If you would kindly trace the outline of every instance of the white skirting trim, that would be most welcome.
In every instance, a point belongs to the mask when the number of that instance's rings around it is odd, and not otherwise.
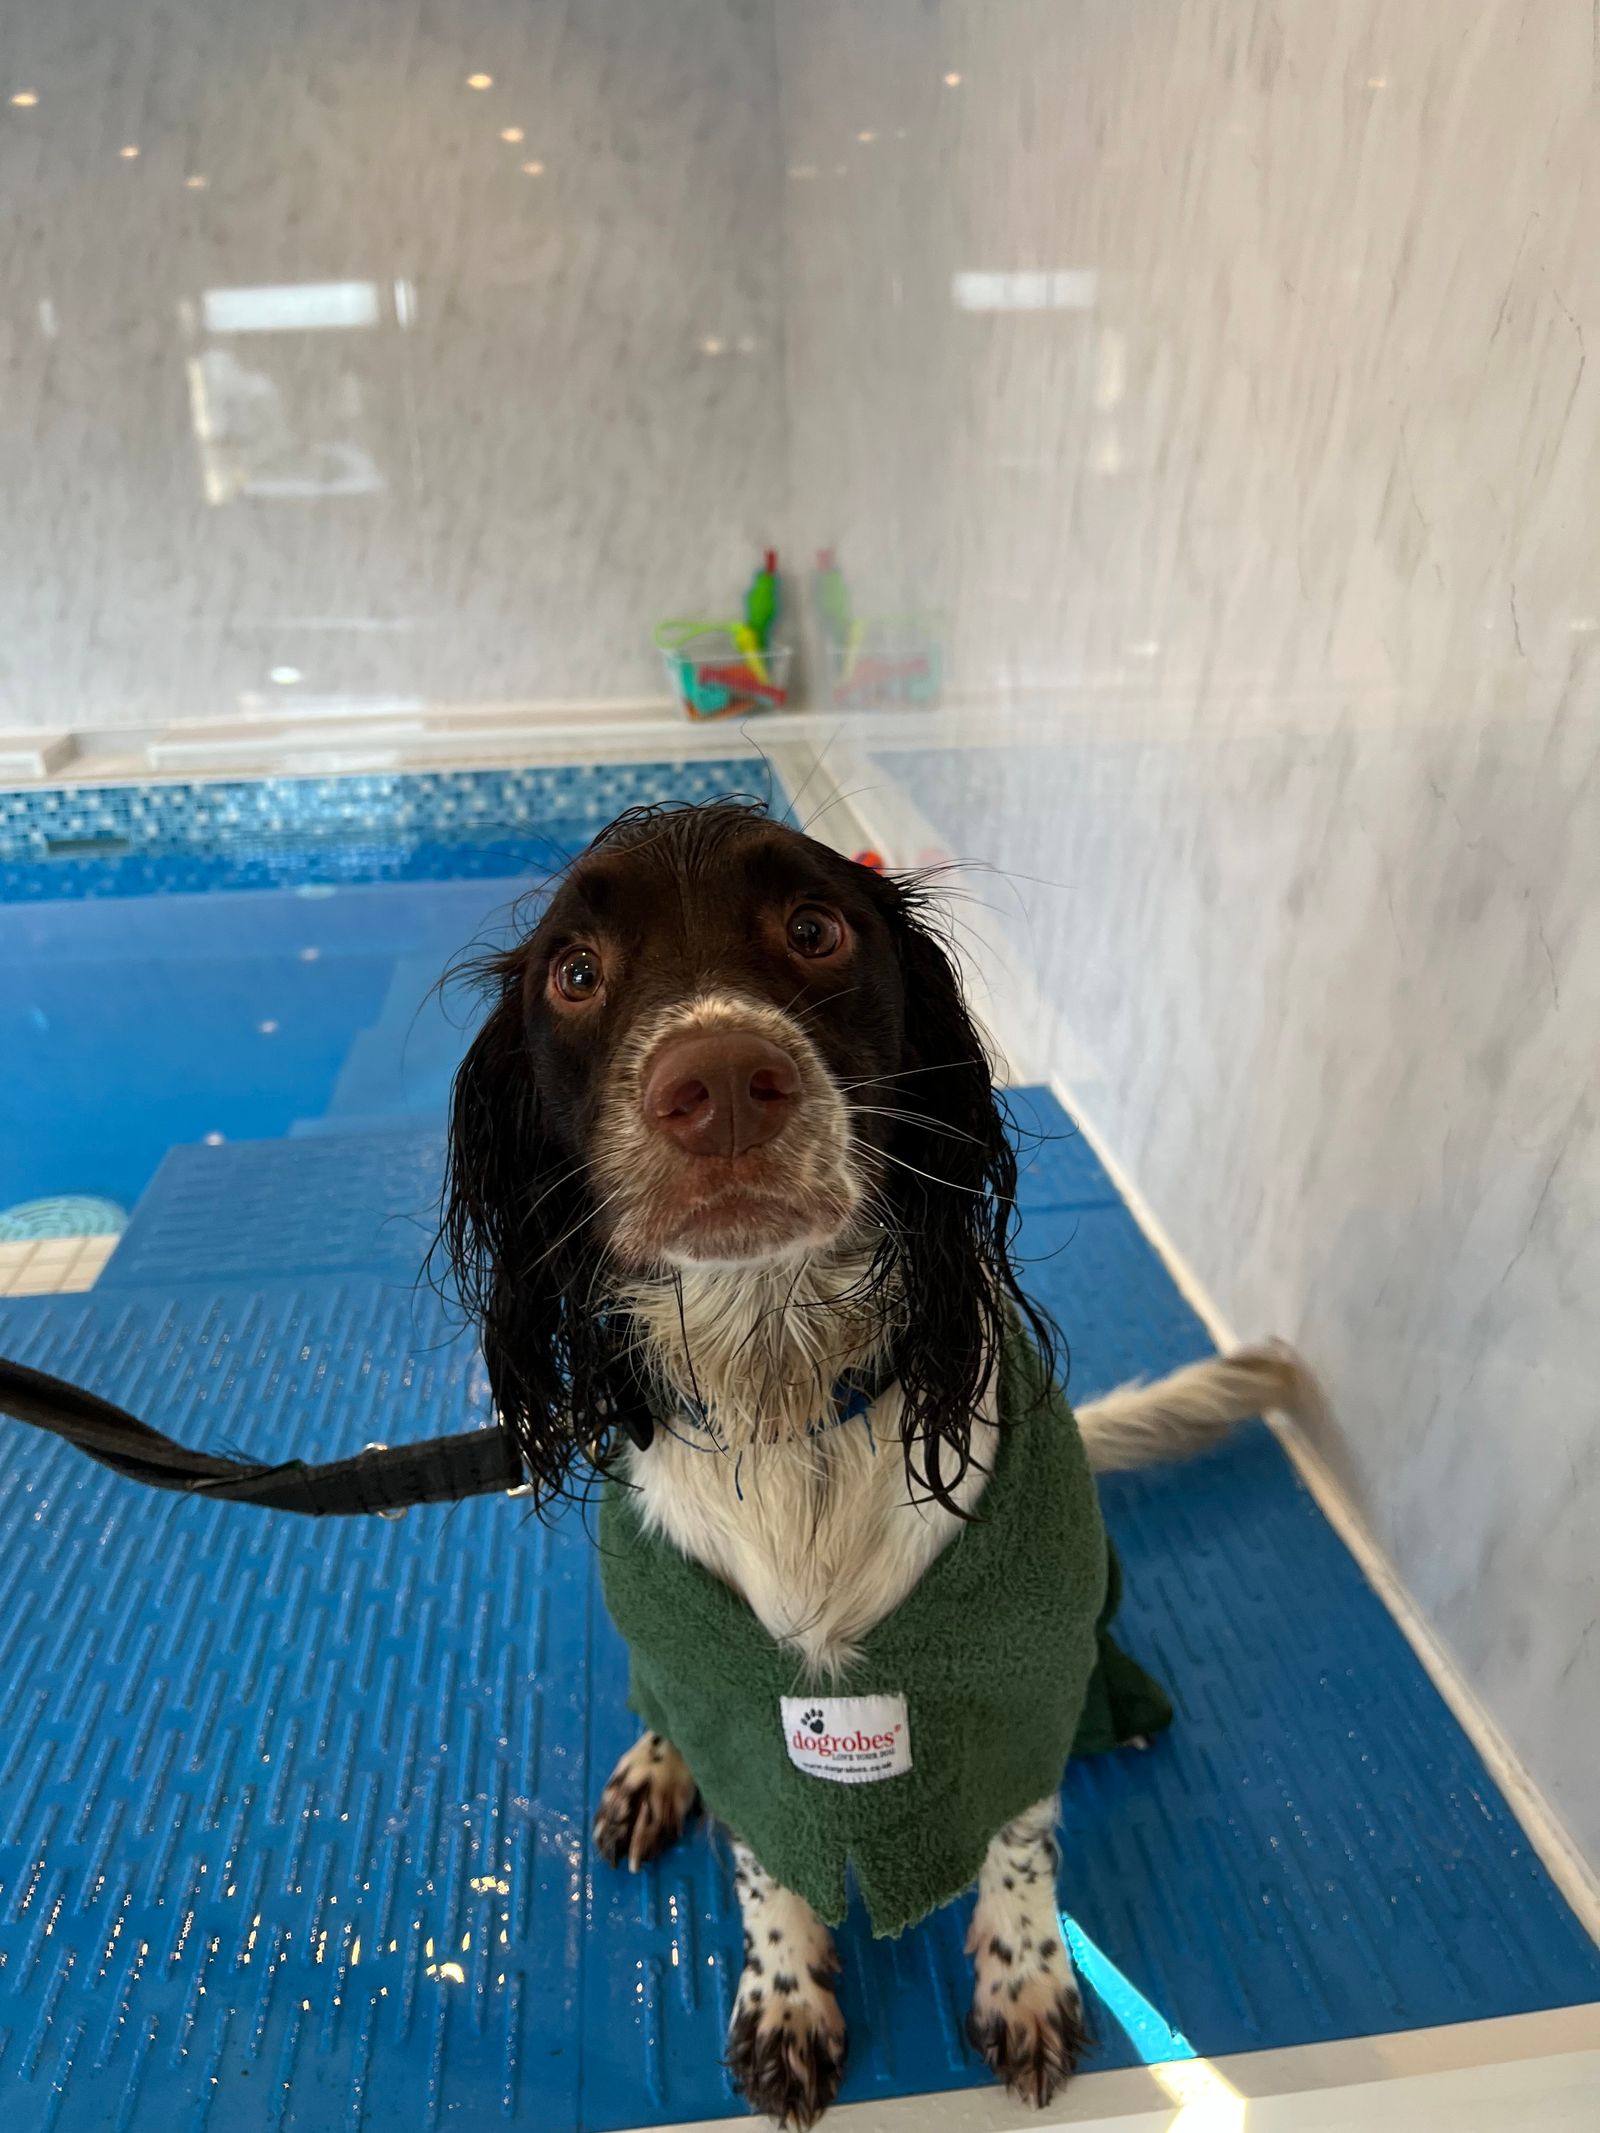
[[[1600,2006],[1593,2005],[1434,2029],[1077,2077],[1053,2106],[1042,2113],[1016,2104],[998,2089],[971,2089],[838,2107],[821,2122],[826,2133],[1068,2133],[1363,2133],[1575,2133],[1593,2133],[1600,2111]],[[681,2126],[674,2133],[729,2133],[757,2122],[746,2116]]]

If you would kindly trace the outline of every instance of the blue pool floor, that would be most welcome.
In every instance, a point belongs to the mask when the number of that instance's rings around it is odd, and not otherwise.
[[[592,1546],[577,1515],[544,1529],[511,1499],[326,1526],[144,1493],[9,1423],[0,1499],[0,2087],[17,2133],[517,2126],[589,2133],[734,2112],[719,2056],[741,1948],[727,1858],[705,1827],[637,1879],[605,1869],[590,1851],[587,1821],[615,1756],[632,1737],[622,1652],[599,1607]],[[1172,1688],[1178,1721],[1154,1748],[1076,1764],[1064,1785],[1061,1900],[1100,1957],[1094,2067],[1127,2065],[1152,2046],[1117,2020],[1124,1979],[1189,2047],[1207,2055],[1469,2020],[1600,1998],[1600,1960],[1394,1624],[1263,1426],[1192,1467],[1108,1480],[1103,1499],[1128,1577],[1123,1639]],[[482,1366],[413,1280],[440,1154],[433,1121],[170,1154],[95,1292],[0,1305],[0,1350],[85,1381],[188,1440],[317,1457],[484,1420]],[[1024,1240],[1033,1285],[1068,1330],[1078,1393],[1203,1354],[1208,1340],[1091,1156],[1046,1096],[1022,1107],[1055,1134],[1026,1163]],[[894,1943],[872,1943],[854,1918],[841,1937],[851,2041],[846,2100],[973,2084],[985,2078],[964,2043],[963,1904]]]

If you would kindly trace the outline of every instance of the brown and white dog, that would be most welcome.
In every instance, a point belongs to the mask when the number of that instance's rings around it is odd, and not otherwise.
[[[479,968],[493,1004],[456,1080],[443,1236],[456,1279],[478,1320],[494,1398],[545,1501],[604,1467],[633,1483],[646,1524],[729,1584],[822,1683],[909,1593],[980,1503],[998,1439],[991,1383],[1007,1314],[1021,1312],[1047,1356],[1058,1352],[1052,1327],[1023,1297],[1011,1260],[1016,1164],[988,1056],[921,886],[883,876],[739,803],[625,814],[580,855],[527,938]],[[998,2075],[1023,2099],[1044,2105],[1071,2071],[1084,2040],[1080,1999],[1057,1916],[1054,1797],[995,1833],[978,1884],[972,2037]],[[746,2099],[784,2124],[808,2126],[835,2096],[845,2053],[832,1935],[802,1899],[776,1884],[733,1833],[747,1950],[729,2040],[729,2066]],[[1195,1451],[1243,1416],[1292,1403],[1298,1368],[1286,1349],[1248,1351],[1086,1404],[1077,1415],[1093,1467],[1103,1471]],[[603,1856],[636,1869],[678,1839],[696,1803],[696,1779],[670,1741],[648,1734],[622,1756],[601,1801],[594,1837]],[[618,1385],[628,1379],[695,1408],[721,1456],[664,1429],[644,1448],[618,1430]],[[843,1373],[893,1370],[863,1429],[810,1430]],[[902,1459],[875,1457],[872,1441],[899,1441]]]

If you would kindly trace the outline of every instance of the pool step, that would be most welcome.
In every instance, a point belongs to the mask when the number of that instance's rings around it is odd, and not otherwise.
[[[415,940],[395,959],[383,1000],[375,1019],[352,1039],[333,1087],[324,1116],[330,1120],[354,1120],[380,1116],[443,1118],[452,1076],[482,1012],[468,990],[456,986],[441,994],[440,979],[463,950],[462,915],[458,904],[450,904],[422,923]]]
[[[443,1158],[442,1126],[397,1122],[375,1132],[328,1131],[313,1138],[178,1147],[168,1152],[100,1280],[101,1289],[225,1282],[252,1285],[280,1277],[364,1273],[401,1288],[416,1284],[435,1231]]]
[[[436,1140],[442,1141],[444,1130],[443,1113],[431,1113],[424,1117],[380,1111],[364,1114],[351,1114],[300,1119],[291,1126],[288,1138],[295,1141],[329,1138],[342,1139],[400,1134],[414,1136],[421,1132],[431,1133]]]

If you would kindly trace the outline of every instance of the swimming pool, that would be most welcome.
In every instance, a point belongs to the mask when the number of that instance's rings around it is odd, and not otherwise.
[[[131,1209],[170,1147],[205,1141],[278,1139],[440,1116],[476,1007],[467,991],[440,992],[439,978],[467,946],[505,938],[514,907],[625,806],[750,790],[750,765],[723,761],[134,788],[0,797],[0,1084],[8,1091],[0,1150],[0,1209],[45,1197],[89,1194]]]

